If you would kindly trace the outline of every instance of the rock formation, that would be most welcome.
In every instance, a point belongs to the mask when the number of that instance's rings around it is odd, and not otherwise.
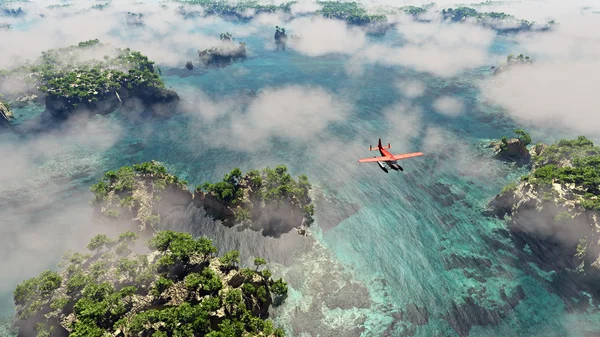
[[[509,139],[504,137],[499,141],[490,142],[489,147],[493,148],[496,157],[503,160],[512,161],[522,164],[530,164],[531,156],[530,150],[526,147],[531,143],[531,137],[524,130],[519,129],[514,131],[518,137]],[[533,148],[532,151],[536,151]]]
[[[600,149],[584,136],[574,140],[561,140],[549,146],[539,144],[532,149],[532,171],[529,175],[522,177],[520,182],[510,184],[489,203],[489,214],[508,221],[508,228],[519,249],[527,247],[532,251],[533,260],[546,270],[553,270],[564,276],[568,273],[570,278],[577,286],[561,289],[557,284],[557,290],[567,299],[576,296],[579,290],[587,291],[597,297],[600,293],[595,285],[600,279],[600,225],[599,221],[600,199]],[[560,282],[562,276],[555,281]]]
[[[103,180],[92,186],[91,190],[95,193],[94,203],[98,214],[114,219],[131,220],[141,231],[151,227],[156,230],[161,218],[161,214],[166,214],[173,206],[186,206],[193,202],[196,207],[203,207],[209,215],[230,227],[240,224],[256,231],[262,231],[263,235],[278,236],[295,228],[304,228],[313,223],[314,207],[308,194],[311,187],[306,176],[300,176],[297,182],[288,174],[286,166],[278,166],[274,169],[266,168],[261,172],[254,170],[243,175],[238,168],[225,175],[223,181],[214,184],[208,183],[198,186],[193,195],[186,187],[187,182],[167,173],[166,169],[157,162],[148,162],[119,168],[116,172],[110,171],[105,174]]]
[[[505,63],[497,67],[492,67],[492,69],[494,69],[493,75],[497,75],[515,66],[520,65],[532,64],[533,60],[528,56],[521,54],[520,53],[517,57],[513,57],[515,56],[511,54],[507,56],[507,59]]]
[[[245,43],[241,42],[237,45],[233,43],[233,39],[231,33],[224,33],[220,35],[221,43],[219,46],[214,47],[199,51],[198,54],[200,59],[205,66],[226,66],[237,60],[245,59],[246,53]]]
[[[4,94],[21,104],[33,100],[43,100],[49,113],[59,119],[67,119],[72,113],[81,112],[107,114],[122,106],[131,110],[147,111],[155,115],[166,115],[175,112],[180,99],[176,92],[166,88],[159,74],[160,70],[144,54],[127,49],[117,49],[101,44],[99,40],[89,40],[70,47],[44,51],[41,58],[32,65],[28,65],[8,71],[0,72],[0,80],[11,80],[23,85],[19,88]],[[90,56],[101,52],[112,53],[117,56],[106,56],[100,61]]]
[[[11,121],[13,118],[13,114],[8,103],[4,102],[5,101],[0,100],[0,126],[5,125],[9,125]]]
[[[277,26],[276,27],[276,31],[274,35],[274,39],[277,47],[277,50],[285,50],[288,38],[285,32],[285,28]]]

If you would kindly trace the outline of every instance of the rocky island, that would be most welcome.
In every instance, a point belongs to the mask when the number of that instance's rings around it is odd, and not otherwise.
[[[10,123],[13,118],[13,114],[10,108],[10,107],[9,103],[3,100],[1,95],[0,97],[0,126],[6,126],[10,124]]]
[[[351,1],[342,2],[334,1],[315,1],[321,8],[312,13],[294,14],[292,10],[295,1],[283,2],[278,5],[270,4],[264,4],[254,1],[243,1],[235,3],[230,3],[220,0],[176,0],[181,4],[176,11],[185,18],[193,17],[217,15],[229,20],[247,21],[262,13],[283,13],[291,19],[302,16],[313,15],[343,21],[350,25],[363,28],[367,33],[376,34],[385,34],[394,24],[389,22],[388,17],[400,14],[406,14],[412,16],[416,21],[427,22],[440,19],[454,23],[469,22],[486,27],[504,33],[516,33],[526,31],[548,31],[555,25],[554,19],[542,25],[525,20],[518,19],[511,15],[501,12],[478,12],[475,8],[462,6],[437,10],[432,3],[418,7],[413,5],[399,7],[391,6],[381,6],[367,9],[362,3]]]
[[[489,204],[489,214],[508,221],[508,229],[518,248],[522,250],[526,248],[531,252],[531,257],[544,270],[557,272],[557,276],[553,282],[558,293],[572,304],[579,291],[586,291],[596,297],[600,294],[597,284],[600,276],[600,225],[599,221],[600,201],[600,148],[583,135],[573,140],[563,139],[551,145],[537,144],[532,152],[532,171],[518,182],[507,185]],[[563,288],[560,284],[561,280],[574,280],[576,287]]]
[[[522,54],[519,54],[516,58],[513,54],[509,54],[511,55],[508,55],[505,63],[497,67],[493,66],[492,69],[494,69],[493,75],[497,75],[517,65],[522,65],[529,64],[533,63],[533,60],[528,56],[526,56]]]
[[[277,26],[276,25],[276,30],[274,35],[274,39],[277,47],[277,50],[285,50],[288,38],[285,32],[285,28]]]
[[[521,129],[516,129],[515,133],[517,137],[509,139],[507,137],[503,137],[500,141],[493,141],[488,145],[494,150],[496,158],[508,161],[513,161],[519,164],[530,164],[531,152],[536,152],[537,146],[530,150],[526,147],[531,143],[531,136],[525,131]]]
[[[284,331],[274,327],[272,321],[267,320],[269,307],[280,305],[287,295],[287,284],[281,278],[273,281],[269,269],[258,270],[267,262],[261,258],[254,258],[255,269],[239,268],[239,252],[231,251],[218,258],[214,254],[218,251],[209,239],[202,237],[194,239],[190,234],[170,231],[160,231],[148,242],[147,247],[140,247],[135,232],[125,232],[114,240],[103,234],[94,237],[88,244],[89,254],[70,252],[64,255],[61,265],[64,269],[59,272],[48,270],[17,285],[13,295],[17,310],[16,324],[20,336],[79,336],[84,337],[121,336],[259,336],[284,337]]]
[[[289,174],[285,166],[279,165],[274,169],[266,168],[261,171],[253,170],[244,174],[237,168],[226,174],[221,182],[213,183],[205,183],[197,187],[193,194],[186,188],[187,182],[167,172],[166,168],[157,162],[145,163],[122,167],[116,171],[106,172],[103,179],[91,188],[95,195],[94,205],[97,213],[109,218],[130,221],[143,231],[149,227],[155,229],[161,220],[161,216],[175,206],[186,206],[192,203],[198,207],[203,207],[209,215],[229,227],[239,224],[257,231],[262,231],[263,235],[278,236],[297,228],[301,231],[313,222],[314,208],[309,193],[311,186],[306,175],[301,175],[296,182]]]
[[[128,26],[143,26],[144,24],[144,15],[141,13],[127,12],[126,15],[126,22]]]
[[[83,42],[71,47],[50,50],[43,52],[41,58],[34,63],[7,71],[0,71],[0,81],[15,81],[23,86],[3,89],[8,91],[3,93],[8,100],[23,101],[25,97],[45,103],[46,108],[55,118],[64,119],[77,112],[108,114],[120,107],[135,111],[147,111],[153,115],[166,115],[174,111],[180,99],[176,92],[166,88],[159,74],[159,69],[144,54],[128,49],[118,49],[101,43],[97,39]],[[106,54],[101,61],[93,57],[99,54]]]
[[[200,61],[207,67],[214,66],[225,66],[230,64],[237,60],[244,59],[246,58],[246,50],[244,42],[239,42],[237,45],[233,43],[233,36],[229,33],[222,33],[220,36],[221,43],[219,46],[213,47],[199,51],[198,53]]]

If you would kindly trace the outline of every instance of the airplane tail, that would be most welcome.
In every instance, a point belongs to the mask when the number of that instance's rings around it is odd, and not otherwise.
[[[377,148],[373,148],[370,144],[369,150],[371,151],[375,150],[379,150],[379,148],[386,149],[390,149],[391,147],[391,143],[387,143],[389,144],[386,146],[382,146],[381,140],[380,138],[378,142],[378,146]]]

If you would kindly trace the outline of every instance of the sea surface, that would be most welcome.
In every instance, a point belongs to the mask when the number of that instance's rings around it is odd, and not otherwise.
[[[316,188],[316,221],[305,238],[292,231],[274,239],[253,231],[226,228],[206,217],[203,211],[190,207],[164,218],[162,226],[187,231],[213,239],[222,252],[239,248],[247,263],[252,255],[267,258],[276,276],[282,276],[290,283],[290,296],[282,307],[273,310],[273,318],[291,336],[581,336],[600,327],[598,314],[567,313],[559,297],[547,289],[553,275],[518,259],[512,242],[502,234],[504,223],[481,214],[487,203],[507,183],[526,173],[524,169],[494,160],[486,145],[522,126],[482,100],[476,82],[491,76],[490,65],[444,79],[400,67],[367,64],[360,76],[347,73],[348,55],[309,57],[293,50],[274,51],[271,28],[240,39],[246,42],[250,58],[227,67],[193,72],[193,76],[179,77],[186,72],[162,66],[164,80],[189,103],[186,113],[163,119],[137,119],[118,112],[39,133],[20,135],[5,130],[0,136],[0,154],[12,162],[9,174],[1,177],[0,256],[2,313],[13,314],[12,290],[17,283],[55,265],[66,248],[83,249],[88,239],[98,232],[119,232],[96,226],[91,220],[90,187],[107,170],[156,159],[189,183],[190,190],[203,182],[219,180],[235,166],[245,170],[285,164],[294,176],[305,173]],[[309,99],[299,102],[293,94],[264,96],[275,99],[252,110],[252,125],[244,108],[262,94],[292,87],[291,91],[316,90],[336,99],[323,110],[298,119],[286,115],[303,109],[314,110]],[[392,153],[423,151],[425,156],[400,162],[405,172],[383,173],[375,164],[359,164],[356,159],[373,155],[367,148],[379,139],[392,145]],[[455,117],[436,112],[431,102],[446,94],[464,102],[464,112]],[[43,115],[40,107],[16,108],[17,130],[26,132]],[[506,55],[517,48],[511,38],[499,36],[490,49],[492,55]],[[397,84],[417,80],[424,84],[423,96],[410,98]],[[536,141],[551,141],[559,136],[527,125]],[[369,37],[391,45],[400,40],[400,33],[392,30],[384,37]],[[234,117],[221,120],[211,116],[211,110]],[[340,110],[341,118],[333,118],[331,108]],[[229,27],[211,27],[216,33]]]

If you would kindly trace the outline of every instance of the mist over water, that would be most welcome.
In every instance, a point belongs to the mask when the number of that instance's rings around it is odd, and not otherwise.
[[[0,240],[1,297],[4,314],[13,313],[12,290],[17,283],[55,265],[65,249],[83,249],[93,234],[104,232],[119,233],[117,228],[100,227],[91,222],[90,187],[107,170],[150,160],[163,162],[171,172],[188,181],[190,190],[206,181],[219,180],[235,166],[245,171],[284,163],[294,176],[304,173],[321,193],[332,196],[356,207],[335,208],[322,197],[316,198],[316,221],[307,238],[291,232],[274,239],[249,230],[227,228],[206,217],[203,211],[189,206],[163,218],[163,227],[209,236],[222,252],[239,248],[243,259],[258,255],[270,261],[275,276],[283,276],[290,285],[290,296],[283,306],[273,310],[275,322],[285,327],[289,336],[302,336],[302,332],[318,336],[579,336],[600,327],[599,315],[567,314],[559,297],[546,289],[552,276],[517,259],[512,242],[502,234],[503,223],[480,214],[489,199],[525,171],[493,160],[484,145],[522,126],[508,117],[490,117],[499,107],[483,104],[476,81],[489,75],[493,61],[455,76],[441,77],[399,66],[365,63],[358,74],[348,70],[352,56],[339,55],[309,56],[293,50],[274,52],[271,27],[237,39],[246,42],[250,57],[246,61],[185,77],[176,76],[186,72],[163,66],[163,78],[189,105],[186,113],[169,118],[139,121],[118,113],[73,123],[70,135],[59,131],[23,136],[2,133],[1,153],[14,156],[18,170],[0,179],[0,227],[4,231]],[[400,162],[405,171],[384,173],[374,164],[359,164],[356,159],[373,155],[367,148],[379,139],[392,144],[392,153],[423,151],[425,156]],[[15,108],[17,130],[23,130],[43,112],[38,108]],[[513,39],[500,36],[487,49],[493,56],[502,57],[515,48]],[[220,23],[202,30],[204,34],[244,30],[244,26]],[[394,46],[403,36],[391,30],[385,37],[369,37],[370,41]],[[530,128],[538,141],[554,140],[557,135]],[[450,96],[461,104],[439,100]]]

